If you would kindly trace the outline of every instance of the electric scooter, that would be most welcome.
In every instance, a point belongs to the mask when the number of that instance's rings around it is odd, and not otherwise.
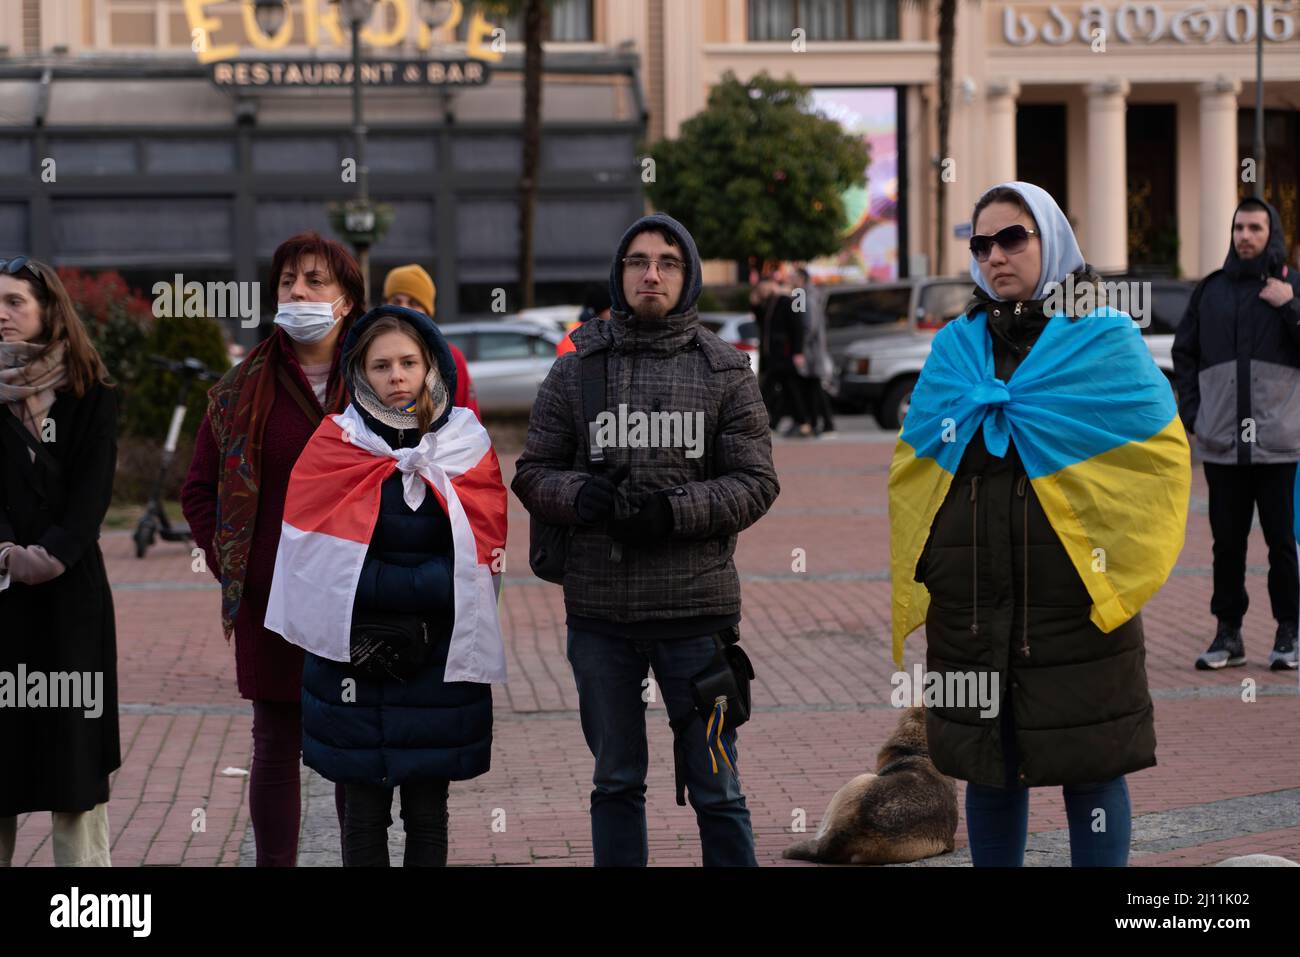
[[[160,467],[148,502],[134,532],[134,539],[137,557],[142,559],[158,537],[170,542],[184,542],[193,539],[186,523],[172,523],[167,517],[163,504],[163,487],[169,469],[173,461],[181,429],[187,410],[185,405],[194,380],[215,381],[220,378],[196,358],[188,358],[180,363],[155,354],[149,358],[151,362],[179,376],[181,382],[178,397],[162,452]]]

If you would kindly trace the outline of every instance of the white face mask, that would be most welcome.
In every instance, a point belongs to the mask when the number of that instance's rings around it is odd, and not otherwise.
[[[334,308],[345,297],[341,296],[329,303],[307,301],[299,302],[295,301],[280,303],[274,322],[288,334],[294,341],[305,344],[319,342],[327,336],[338,321],[334,315]]]

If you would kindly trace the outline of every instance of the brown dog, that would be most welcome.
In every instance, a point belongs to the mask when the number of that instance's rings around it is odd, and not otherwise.
[[[826,810],[815,837],[785,849],[784,858],[828,864],[893,864],[910,862],[953,851],[958,818],[956,783],[939,772],[929,757],[923,708],[906,708],[893,734],[877,754],[877,772],[858,775],[837,791]]]

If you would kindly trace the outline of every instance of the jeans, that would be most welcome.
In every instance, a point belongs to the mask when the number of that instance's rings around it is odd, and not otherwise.
[[[1126,779],[1121,776],[1105,783],[1063,786],[1063,790],[1070,835],[1071,865],[1075,867],[1127,867],[1131,832],[1131,811]],[[1029,791],[1026,787],[1000,788],[967,783],[966,812],[970,850],[974,866],[1023,867],[1027,839]]]
[[[1293,500],[1296,464],[1274,464],[1243,466],[1204,463],[1209,495],[1209,516],[1213,538],[1213,588],[1211,610],[1215,617],[1226,624],[1240,626],[1249,604],[1245,583],[1248,539],[1255,510],[1257,505],[1261,529],[1268,547],[1269,572],[1267,581],[1272,615],[1277,622],[1294,624],[1300,614],[1300,576],[1293,527]]]
[[[292,867],[296,865],[301,812],[300,769],[302,735],[301,724],[301,705],[296,702],[253,701],[253,756],[249,785],[249,807],[256,848],[256,866],[261,867]],[[336,810],[341,830],[344,822],[344,790],[342,785],[335,785]]]
[[[717,652],[712,636],[656,640],[630,640],[569,628],[567,648],[578,689],[582,730],[595,760],[591,809],[594,862],[596,866],[647,866],[648,844],[645,803],[648,750],[645,725],[647,674],[651,667],[670,720],[694,710],[688,680],[706,667]],[[696,814],[704,866],[757,866],[748,808],[736,777],[721,764],[715,775],[706,744],[704,723],[696,719],[683,731],[687,762],[687,793]],[[727,727],[722,735],[734,755],[736,747],[736,730]]]
[[[406,836],[403,867],[441,867],[446,865],[448,849],[448,780],[408,781],[400,786],[401,816]],[[394,789],[375,785],[350,783],[346,787],[344,834],[345,866],[374,867],[390,867],[388,851],[388,828],[392,825],[391,811]]]

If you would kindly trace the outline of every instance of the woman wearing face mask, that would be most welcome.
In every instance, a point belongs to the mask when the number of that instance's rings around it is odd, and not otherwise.
[[[504,653],[497,614],[495,573],[506,542],[506,494],[489,437],[472,412],[452,406],[457,369],[449,347],[426,314],[385,305],[364,316],[347,335],[341,365],[352,402],[344,413],[322,423],[293,470],[284,515],[284,527],[265,624],[308,651],[303,679],[304,763],[346,787],[345,862],[347,866],[389,866],[387,831],[395,788],[400,788],[406,867],[446,865],[448,781],[474,778],[489,769],[492,719],[490,683],[505,681]]]
[[[341,340],[354,319],[364,311],[364,285],[357,263],[341,244],[307,232],[285,241],[274,253],[271,272],[278,299],[275,330],[209,392],[208,412],[199,429],[192,463],[182,491],[182,508],[210,569],[222,586],[222,621],[227,640],[234,636],[238,688],[243,697],[253,701],[253,757],[248,795],[259,866],[295,866],[300,819],[299,765],[300,761],[302,652],[263,625],[279,539],[284,500],[292,467],[324,415],[344,409],[346,393],[337,369]],[[336,795],[342,820],[342,789]]]
[[[27,706],[0,705],[0,866],[9,866],[15,851],[16,815],[36,811],[52,811],[54,862],[61,866],[110,866],[108,819],[109,775],[120,766],[114,609],[97,537],[111,497],[116,460],[117,403],[105,369],[56,273],[48,266],[22,257],[0,261],[0,674],[29,676],[16,688]],[[56,674],[78,674],[72,701],[55,694]],[[31,678],[42,674],[50,698],[33,700]]]
[[[978,702],[963,694],[927,705],[928,748],[940,771],[968,782],[965,808],[974,865],[1021,866],[1026,846],[1030,787],[1061,785],[1069,823],[1071,859],[1074,866],[1125,866],[1129,852],[1130,806],[1125,775],[1157,763],[1140,608],[1168,576],[1182,547],[1190,484],[1190,456],[1169,388],[1128,315],[1097,304],[1096,276],[1085,263],[1065,216],[1050,195],[1029,183],[1012,182],[987,190],[972,212],[971,274],[979,287],[965,314],[940,331],[918,382],[890,471],[890,501],[895,657],[901,666],[904,636],[925,625],[927,671],[942,678],[941,688],[980,688]]]

